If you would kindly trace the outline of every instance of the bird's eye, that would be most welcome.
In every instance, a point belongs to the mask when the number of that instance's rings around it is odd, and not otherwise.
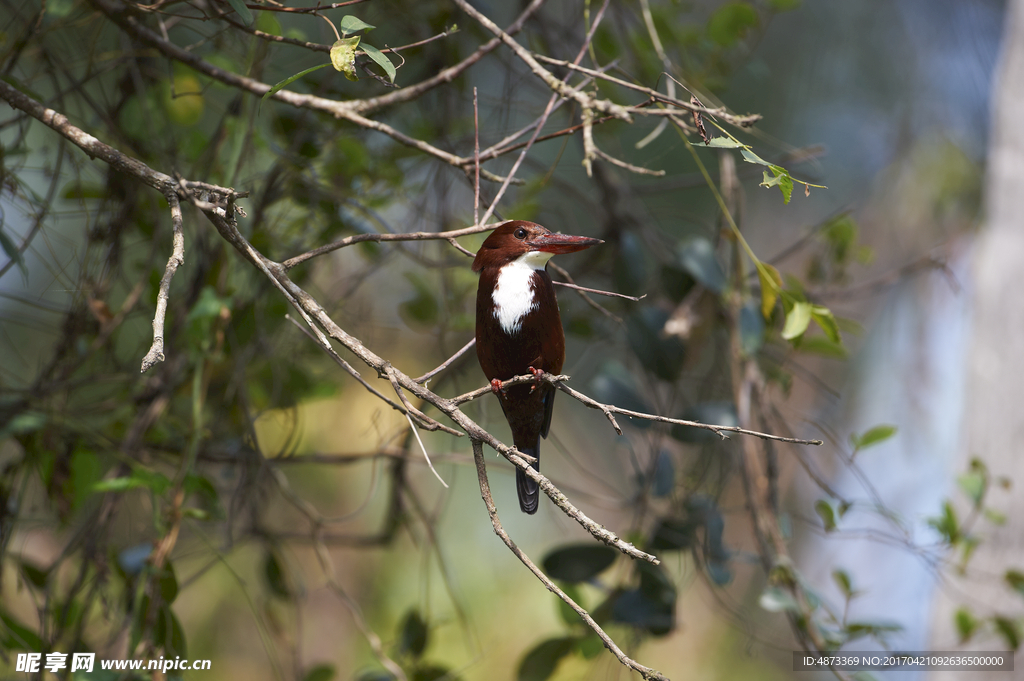
[[[526,238],[528,232],[523,228],[519,228],[513,233],[516,238],[521,240]]]

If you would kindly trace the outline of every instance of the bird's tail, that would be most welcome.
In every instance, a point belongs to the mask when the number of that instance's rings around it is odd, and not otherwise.
[[[529,514],[536,514],[539,503],[539,485],[521,469],[516,467],[516,483],[519,502],[522,512]],[[536,470],[540,471],[539,458],[539,437],[537,444],[532,447],[522,447],[517,445],[517,449],[524,454],[534,457],[536,461],[530,465]]]

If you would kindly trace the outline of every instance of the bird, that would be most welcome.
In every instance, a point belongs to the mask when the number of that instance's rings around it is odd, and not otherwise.
[[[476,349],[479,363],[495,394],[511,429],[515,449],[534,458],[533,469],[540,471],[540,438],[549,435],[555,391],[553,384],[540,382],[540,373],[559,374],[565,359],[565,339],[553,284],[545,267],[554,255],[575,252],[604,242],[599,239],[555,233],[540,225],[529,221],[505,221],[489,235],[474,258],[472,270],[480,274],[476,302]],[[529,515],[537,512],[539,500],[539,485],[522,470],[516,467],[516,485],[521,510]],[[530,372],[539,378],[535,384],[520,384],[501,390],[501,382]]]

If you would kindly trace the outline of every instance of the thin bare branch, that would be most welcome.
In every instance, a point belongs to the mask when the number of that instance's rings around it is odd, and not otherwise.
[[[483,453],[482,442],[473,439],[472,444],[480,491],[495,533],[512,552],[537,578],[550,591],[572,608],[585,624],[599,636],[607,649],[625,666],[640,673],[644,678],[659,681],[668,681],[661,673],[638,663],[626,655],[585,609],[580,606],[543,573],[533,562],[511,539],[502,527],[490,490]]]
[[[285,260],[280,264],[287,270],[310,259],[356,243],[367,242],[394,242],[432,240],[447,240],[492,230],[499,226],[501,222],[482,225],[476,225],[457,230],[442,232],[384,233],[374,233],[353,235],[325,245]]]
[[[638,302],[647,296],[647,293],[637,297],[624,294],[580,286],[573,283],[553,281],[553,285],[569,288],[580,291],[629,300],[634,302]]]
[[[622,325],[623,319],[619,317],[592,299],[582,287],[578,287],[577,291],[580,296],[589,306],[598,311],[617,323]],[[565,269],[553,262],[549,262],[549,267],[566,280],[567,284],[573,287],[576,286],[570,274]],[[554,282],[553,283],[559,284],[562,282]]]
[[[445,369],[475,345],[476,340],[474,336],[458,351],[436,368],[418,378],[414,379],[415,383],[424,384],[433,377]]]
[[[152,324],[153,328],[154,339],[151,347],[142,360],[141,373],[145,373],[150,368],[165,359],[164,350],[164,328],[167,305],[169,298],[169,287],[178,267],[184,264],[184,252],[183,219],[179,200],[176,194],[169,191],[165,196],[170,206],[172,221],[172,253],[166,265],[164,274],[159,285],[154,316]]]

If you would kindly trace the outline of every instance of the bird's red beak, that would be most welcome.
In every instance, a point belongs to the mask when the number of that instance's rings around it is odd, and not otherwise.
[[[564,254],[579,251],[598,244],[604,243],[603,240],[588,237],[551,233],[539,236],[526,242],[532,250],[556,254]]]

